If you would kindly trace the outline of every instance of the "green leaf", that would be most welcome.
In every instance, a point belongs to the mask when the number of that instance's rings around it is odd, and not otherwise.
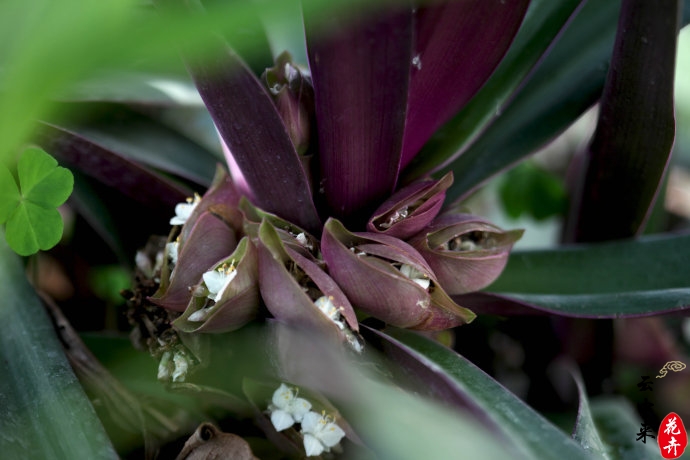
[[[620,398],[603,398],[597,399],[590,404],[580,374],[575,374],[574,378],[577,384],[580,401],[579,402],[578,415],[573,435],[574,439],[585,449],[598,457],[609,460],[642,460],[657,457],[657,450],[653,442],[648,443],[636,442],[636,435],[639,429],[639,417],[627,400]]]
[[[591,451],[600,456],[606,456],[606,448],[599,435],[593,419],[588,398],[586,391],[585,386],[579,373],[574,373],[573,377],[577,385],[579,397],[579,402],[578,413],[573,434],[573,438],[586,450]]]
[[[11,173],[4,165],[0,164],[0,224],[4,223],[10,216],[17,206],[17,204],[21,197],[15,180]]]
[[[636,412],[629,402],[622,398],[605,398],[593,401],[591,407],[592,417],[600,437],[605,445],[609,446],[606,458],[613,460],[644,460],[652,458],[660,458],[659,452],[654,441],[646,443],[635,440],[640,429],[640,419]]]
[[[5,325],[0,336],[0,400],[2,404],[2,416],[0,420],[0,451],[3,458],[42,459],[113,459],[118,458],[92,407],[72,371],[63,353],[61,344],[55,335],[54,328],[34,290],[26,280],[20,260],[10,249],[0,234],[0,296],[3,300],[0,309],[0,323]]]
[[[596,294],[690,288],[690,279],[687,275],[687,255],[690,251],[690,234],[680,235],[659,235],[630,240],[593,244],[573,245],[556,249],[524,251],[517,251],[512,254],[502,275],[487,290],[493,292],[509,292],[531,294]]]
[[[599,118],[594,136],[581,161],[577,162],[579,179],[573,184],[573,202],[578,204],[570,211],[570,222],[566,223],[565,241],[591,242],[618,239],[641,234],[668,166],[675,137],[674,91],[676,47],[681,0],[668,0],[662,8],[647,2],[623,1],[615,46],[607,79],[599,105]]]
[[[542,220],[552,216],[560,214],[566,209],[567,199],[565,188],[561,180],[545,170],[530,162],[525,162],[507,173],[499,189],[499,195],[507,214],[512,218],[517,219],[525,212],[537,220]]]
[[[8,221],[6,227],[6,239],[11,248],[20,255],[25,256],[35,253],[40,249],[45,250],[50,249],[58,243],[61,237],[63,229],[63,223],[59,212],[55,209],[47,209],[29,202],[20,202],[19,206]]]
[[[687,276],[687,255],[690,250],[690,234],[680,235],[657,235],[638,239],[586,245],[575,245],[552,250],[517,251],[512,254],[503,273],[487,290],[551,313],[587,317],[613,317],[640,316],[669,313],[690,307],[690,280]]]
[[[438,173],[454,172],[455,182],[447,193],[448,200],[454,200],[464,197],[489,178],[516,163],[542,146],[565,129],[599,98],[605,79],[616,30],[619,1],[593,0],[587,2],[525,84],[507,105],[501,109],[501,114],[490,123],[473,143],[465,148],[461,156],[448,167]]]
[[[585,459],[590,458],[587,453],[563,432],[478,368],[460,355],[445,347],[420,335],[406,330],[389,328],[386,331],[394,346],[402,347],[416,358],[419,362],[450,379],[456,386],[458,391],[463,393],[495,422],[516,448],[517,452],[525,454],[529,458],[550,459]]]
[[[63,229],[63,225],[61,217],[55,208],[65,202],[72,190],[74,181],[71,172],[65,168],[58,166],[56,160],[41,149],[35,148],[29,148],[21,155],[17,168],[21,194],[17,194],[14,207],[8,217],[6,225],[6,236],[7,242],[14,251],[21,255],[29,255],[41,250],[49,249],[59,242]]]

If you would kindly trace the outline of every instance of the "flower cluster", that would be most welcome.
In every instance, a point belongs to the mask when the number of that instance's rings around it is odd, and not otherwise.
[[[432,133],[466,102],[499,62],[525,12],[526,4],[515,4],[505,10],[509,31],[501,34],[500,46],[492,43],[492,55],[461,90],[454,84],[432,88],[422,84],[426,75],[454,81],[459,75],[448,62],[446,40],[436,36],[435,18],[443,18],[439,32],[459,34],[453,18],[466,17],[469,6],[463,2],[440,2],[436,12],[419,9],[395,8],[360,17],[343,30],[335,23],[333,34],[319,38],[307,32],[309,71],[294,64],[286,53],[258,79],[235,52],[224,53],[212,69],[197,61],[188,66],[219,132],[232,177],[220,168],[207,192],[177,205],[159,276],[159,288],[149,301],[179,314],[171,325],[182,332],[225,332],[238,329],[265,311],[282,323],[319,331],[359,352],[363,345],[357,317],[371,316],[393,326],[422,330],[443,330],[473,321],[474,313],[458,304],[460,295],[486,287],[500,274],[521,231],[506,232],[475,216],[441,209],[454,179],[450,173],[437,180],[423,178],[400,187],[402,172]],[[358,110],[351,105],[376,100],[373,110]],[[358,72],[374,64],[381,72]],[[353,63],[345,67],[336,57],[341,55]],[[427,96],[433,90],[434,104]]]
[[[238,193],[230,177],[220,169],[213,185],[204,196],[193,200],[193,208],[184,218],[178,214],[166,248],[168,263],[162,266],[160,288],[150,299],[155,304],[182,313],[172,324],[178,329],[187,332],[219,332],[235,330],[255,318],[262,302],[273,317],[285,323],[317,329],[348,344],[359,352],[361,348],[356,310],[399,327],[427,330],[440,330],[472,321],[474,314],[456,303],[451,296],[480,289],[495,280],[505,264],[509,251],[520,232],[504,232],[479,218],[466,214],[438,214],[445,189],[451,184],[452,176],[415,183],[401,190],[374,212],[365,232],[351,232],[337,219],[327,219],[320,240],[293,224],[254,206]]]
[[[296,423],[301,424],[301,430],[306,456],[317,456],[324,452],[328,452],[340,442],[346,433],[335,422],[334,417],[325,414],[311,411],[312,404],[305,399],[297,397],[297,390],[282,383],[272,396],[272,402],[268,407],[272,424],[277,431],[281,431],[291,427]]]

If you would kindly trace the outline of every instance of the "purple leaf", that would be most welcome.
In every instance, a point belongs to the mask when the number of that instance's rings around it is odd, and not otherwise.
[[[665,0],[661,2],[648,2],[641,0],[623,0],[614,50],[601,102],[601,107],[597,129],[582,164],[582,176],[566,232],[566,239],[572,241],[600,241],[629,237],[641,233],[654,202],[669,160],[675,132],[673,92],[677,31],[679,23],[680,2],[676,0]]]
[[[310,185],[303,167],[283,122],[271,99],[260,82],[241,59],[228,47],[214,55],[214,60],[188,62],[188,68],[218,130],[255,197],[257,205],[313,232],[319,229],[321,224],[313,202]]]
[[[342,218],[348,216],[350,223],[355,219],[361,226],[378,201],[393,192],[398,175],[404,127],[412,42],[412,16],[410,11],[400,11],[361,19],[343,26],[341,17],[333,17],[318,24],[329,31],[328,35],[318,34],[307,24],[309,60],[314,85],[322,184],[330,214]]]
[[[38,131],[34,138],[38,144],[61,161],[106,185],[115,188],[124,194],[145,205],[156,208],[163,206],[169,206],[172,210],[177,202],[184,201],[186,197],[192,195],[192,191],[168,179],[161,175],[67,129],[51,124],[42,122]]]
[[[469,101],[491,75],[512,42],[529,4],[529,0],[466,0],[445,2],[426,8],[419,9],[416,14],[417,43],[415,49],[411,76],[407,119],[402,160],[402,167],[406,166],[435,131]]]

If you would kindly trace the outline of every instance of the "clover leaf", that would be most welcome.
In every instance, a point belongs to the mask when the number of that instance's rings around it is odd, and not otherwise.
[[[60,215],[56,208],[65,202],[71,193],[74,182],[72,173],[64,167],[60,167],[55,159],[41,149],[32,147],[25,150],[20,158],[17,166],[18,186],[11,172],[0,164],[0,224],[6,223],[6,241],[13,250],[23,256],[29,255],[41,250],[49,249],[58,243],[62,235],[63,223]]]

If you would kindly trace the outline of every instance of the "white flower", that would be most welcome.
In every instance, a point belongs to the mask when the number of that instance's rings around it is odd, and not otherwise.
[[[272,404],[269,406],[271,421],[277,431],[281,431],[290,427],[297,422],[301,422],[304,416],[311,408],[311,403],[304,399],[297,397],[297,392],[283,383],[279,387],[274,393],[272,397]]]
[[[430,283],[428,276],[411,266],[412,265],[404,264],[399,269],[404,276],[410,279],[426,290],[428,290]]]
[[[175,208],[175,217],[170,219],[170,225],[183,225],[187,220],[190,216],[195,208],[201,200],[201,197],[197,194],[195,194],[194,198],[187,198],[186,203],[178,203]]]
[[[183,353],[175,352],[173,359],[174,367],[174,371],[172,375],[172,382],[184,382],[188,371],[189,361]]]
[[[187,319],[188,321],[193,322],[199,322],[204,321],[211,311],[213,307],[206,307],[198,310],[191,314]]]
[[[165,351],[162,356],[159,364],[157,378],[162,381],[167,381],[171,376],[170,370],[171,364],[172,353],[169,351]]]
[[[237,274],[234,265],[234,260],[230,265],[224,264],[216,269],[206,272],[202,276],[209,293],[207,297],[217,302],[219,301],[227,287]]]
[[[166,251],[168,258],[173,265],[177,265],[178,253],[179,241],[174,241],[176,242],[171,242],[166,244]]]
[[[331,448],[338,444],[345,435],[345,433],[334,421],[331,417],[311,411],[304,416],[302,422],[302,433],[304,436],[304,446],[307,456],[315,456],[320,455],[323,451],[329,452]]]
[[[314,302],[317,307],[332,321],[342,330],[346,328],[341,318],[340,309],[336,307],[333,303],[333,296],[321,296]]]

